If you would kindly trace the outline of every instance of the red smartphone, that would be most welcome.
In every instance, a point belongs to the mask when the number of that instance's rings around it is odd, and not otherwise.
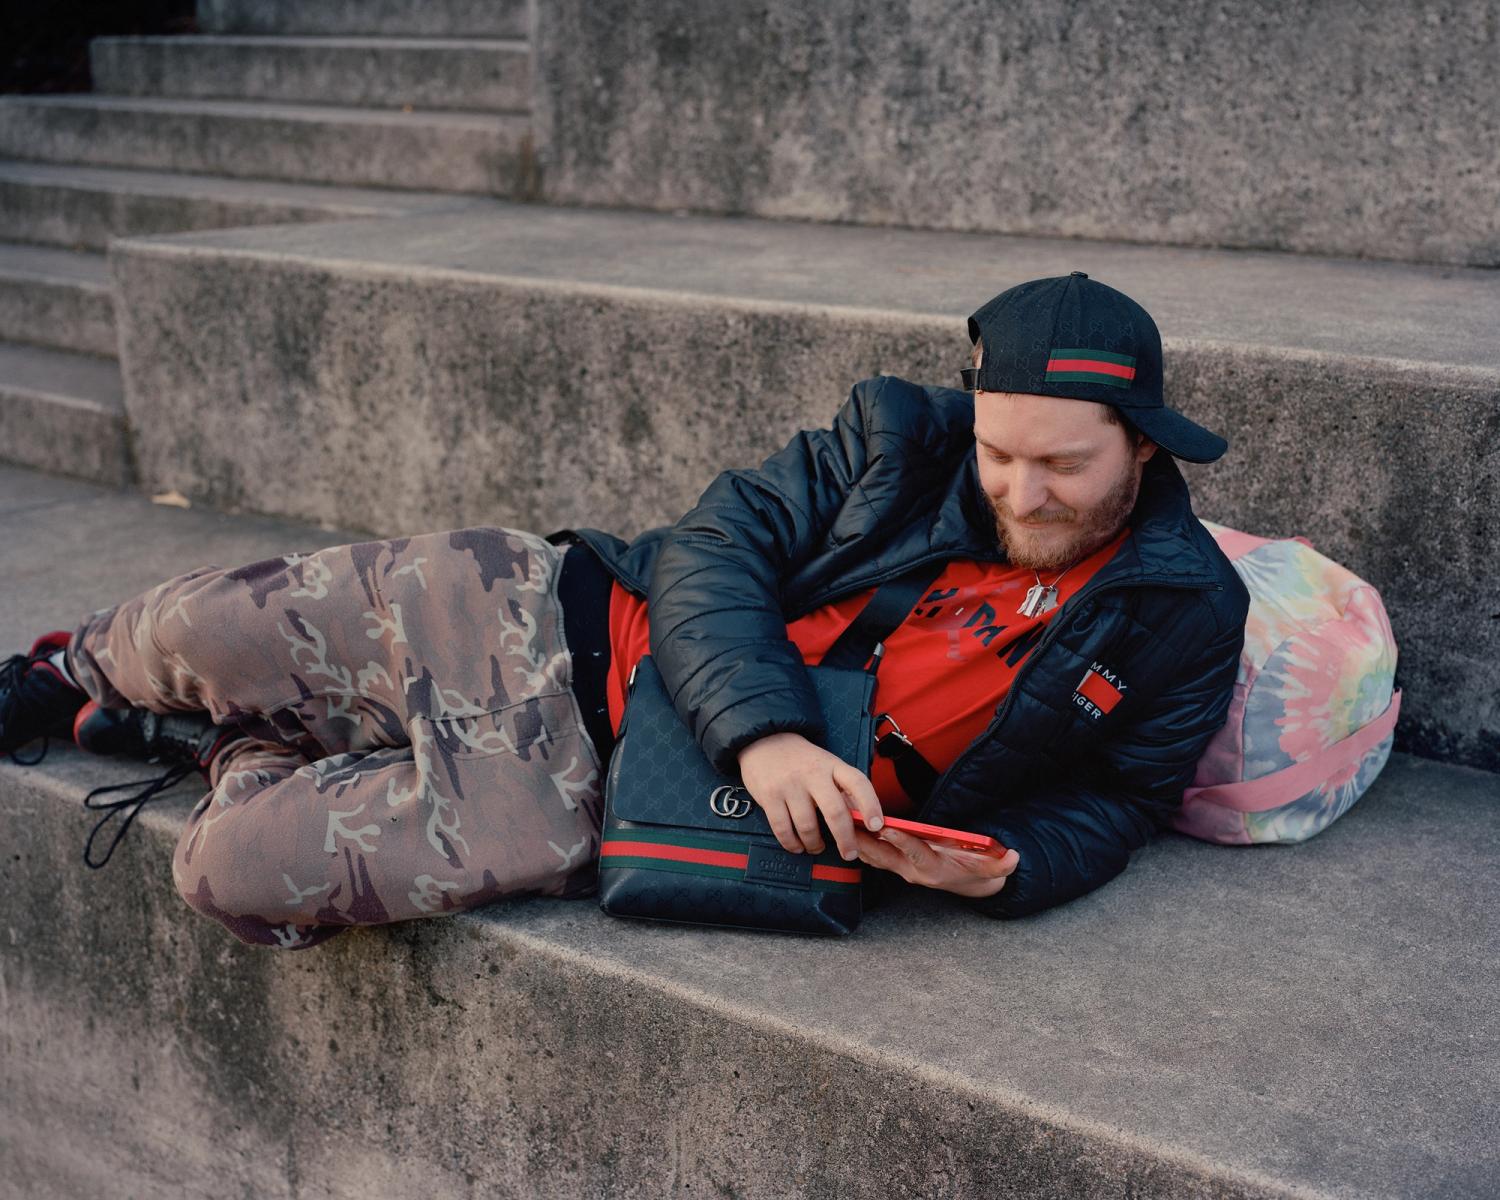
[[[910,834],[932,844],[952,847],[982,854],[998,859],[1004,857],[1009,849],[990,836],[885,815],[884,825]],[[864,826],[863,814],[856,809],[850,809],[851,816],[858,825]]]

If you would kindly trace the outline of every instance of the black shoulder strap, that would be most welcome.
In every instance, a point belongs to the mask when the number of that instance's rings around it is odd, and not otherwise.
[[[822,658],[819,666],[863,669],[879,643],[899,627],[948,564],[937,559],[881,584],[870,601]],[[892,731],[883,735],[877,730],[877,752],[893,760],[898,779],[911,800],[919,806],[925,802],[939,774],[892,722]]]
[[[923,564],[880,585],[871,600],[839,637],[820,661],[819,666],[852,669],[864,669],[876,646],[899,627],[947,565],[944,560],[934,560]]]

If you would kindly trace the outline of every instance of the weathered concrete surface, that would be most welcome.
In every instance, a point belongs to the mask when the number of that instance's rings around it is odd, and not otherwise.
[[[527,0],[401,0],[280,0],[196,0],[198,26],[206,32],[279,35],[286,34],[336,35],[524,37],[527,27]]]
[[[0,998],[0,1176],[22,1196],[198,1194],[359,1197],[421,1190],[430,1196],[1199,1197],[1489,1198],[1500,1158],[1491,1130],[1500,1113],[1500,926],[1493,918],[1500,858],[1500,794],[1495,776],[1399,755],[1351,814],[1300,848],[1221,849],[1170,837],[1144,850],[1121,879],[1079,902],[1026,921],[994,924],[932,894],[906,893],[841,942],[654,926],[610,920],[587,901],[505,903],[476,914],[345,936],[290,956],[245,948],[180,903],[170,885],[169,852],[194,795],[187,789],[143,818],[103,873],[82,868],[83,791],[139,767],[55,751],[43,768],[0,767]],[[332,536],[273,522],[170,509],[44,476],[0,470],[0,530],[10,547],[0,639],[7,646],[204,560],[241,561]]]
[[[791,0],[705,5],[689,0],[549,0],[536,6],[537,117],[548,198],[557,201],[1180,244],[1237,246],[1482,265],[1500,264],[1500,177],[1493,154],[1500,133],[1492,66],[1500,55],[1500,5],[1493,0],[1443,0],[1415,5],[1396,0],[1289,6],[1270,0],[1179,0],[1126,10],[1104,0],[1078,2],[954,0],[806,3]]]
[[[0,156],[21,159],[347,185],[396,187],[517,196],[529,195],[534,172],[529,118],[520,115],[455,112],[406,112],[343,107],[212,100],[66,96],[0,96]]]
[[[992,294],[1024,279],[1082,269],[1138,298],[1156,317],[1166,339],[1168,401],[1231,438],[1229,457],[1192,475],[1200,514],[1261,534],[1303,535],[1382,589],[1402,646],[1403,747],[1453,761],[1500,768],[1500,704],[1491,677],[1500,655],[1500,568],[1494,554],[1500,508],[1500,276],[1489,272],[1288,256],[495,205],[484,213],[419,216],[382,223],[378,245],[360,224],[232,231],[116,244],[112,263],[122,298],[122,358],[144,480],[226,507],[301,516],[388,533],[506,520],[540,530],[590,523],[628,533],[677,518],[720,468],[753,465],[799,429],[827,423],[852,381],[880,372],[951,384],[968,353],[963,318]]]
[[[113,358],[117,352],[113,305],[106,262],[102,254],[0,242],[0,340],[24,342]]]
[[[0,342],[0,462],[16,463],[112,485],[128,484],[135,476],[125,418],[121,379],[117,361],[41,347]]]
[[[434,192],[406,191],[239,179],[66,164],[0,161],[0,237],[15,241],[103,251],[112,236],[161,234],[240,226],[349,219],[486,205],[486,199]]]
[[[95,38],[88,43],[94,91],[121,95],[244,99],[378,107],[526,111],[530,104],[529,51],[524,41],[494,39],[169,36]]]

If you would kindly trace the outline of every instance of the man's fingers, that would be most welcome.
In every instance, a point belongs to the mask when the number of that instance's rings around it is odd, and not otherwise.
[[[833,773],[834,782],[849,796],[854,806],[863,815],[865,828],[873,832],[881,828],[883,821],[882,810],[878,796],[868,776],[853,766],[840,760],[834,768]]]
[[[971,871],[976,875],[990,878],[1010,875],[1015,869],[1019,860],[1016,850],[1008,850],[1005,855],[998,859],[994,856],[956,847],[940,846],[934,848],[936,852],[966,870]]]
[[[888,827],[883,829],[879,835],[880,839],[888,842],[918,871],[929,868],[934,865],[937,860],[936,852],[923,840],[893,828]]]
[[[854,824],[844,794],[831,779],[825,784],[815,787],[813,797],[822,813],[841,855],[848,861],[857,856],[854,838]]]
[[[791,815],[792,822],[800,839],[800,848],[812,853],[820,853],[824,847],[821,831],[818,821],[817,808],[812,798],[804,794],[790,800],[787,807]]]
[[[801,851],[801,845],[785,802],[780,798],[760,803],[772,831],[783,849],[795,853]]]
[[[872,835],[856,830],[855,839],[860,859],[871,866],[899,874],[899,869],[906,861],[899,851]]]

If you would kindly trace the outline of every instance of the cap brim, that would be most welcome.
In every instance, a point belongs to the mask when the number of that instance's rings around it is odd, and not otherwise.
[[[1117,410],[1154,442],[1177,458],[1200,464],[1213,462],[1223,456],[1229,446],[1227,440],[1198,425],[1171,408],[1129,408],[1121,407]]]

